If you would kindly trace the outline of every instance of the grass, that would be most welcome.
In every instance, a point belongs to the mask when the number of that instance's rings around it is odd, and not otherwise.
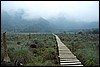
[[[56,55],[56,47],[57,49],[56,44],[57,46],[55,39],[55,37],[51,34],[31,34],[31,39],[29,39],[28,34],[16,34],[10,33],[12,34],[7,33],[6,36],[7,41],[6,39],[8,54],[9,55],[11,59],[11,63],[8,63],[14,66],[16,65],[16,67],[18,63],[21,62],[23,63],[23,66],[61,66],[58,63]],[[72,34],[61,33],[57,34],[60,38],[63,43],[72,51],[72,53],[76,55],[79,60],[81,61],[84,66],[99,66],[99,46],[98,48],[99,42],[99,35],[95,34],[86,34],[88,35],[81,34],[83,35],[79,34]],[[4,57],[3,46],[2,33],[1,35],[1,62],[2,62]],[[36,44],[37,49],[30,48],[31,43],[32,44]],[[18,43],[19,41],[19,45]]]
[[[10,57],[12,65],[18,66],[19,61],[20,62],[23,63],[24,66],[59,66],[58,62],[57,64],[56,50],[55,47],[56,49],[56,44],[55,37],[51,34],[33,34],[29,35],[31,36],[31,39],[29,39],[28,34],[18,34],[10,33],[6,33],[6,39],[8,54]],[[1,35],[1,45],[2,43],[1,48],[1,54],[2,52],[1,57],[1,62],[2,62],[4,57],[3,46],[2,33]],[[30,48],[31,43],[32,44],[36,44],[37,49],[36,47],[36,49]]]
[[[98,49],[99,41],[99,35],[97,34],[89,34],[85,35],[75,34],[66,34],[60,33],[62,34],[57,34],[60,38],[63,43],[74,53],[72,54],[75,54],[80,61],[81,61],[84,66],[99,66],[99,47]]]

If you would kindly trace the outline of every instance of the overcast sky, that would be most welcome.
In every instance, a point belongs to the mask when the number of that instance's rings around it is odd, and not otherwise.
[[[43,17],[47,19],[53,17],[65,16],[68,20],[68,18],[72,19],[71,18],[73,19],[90,22],[93,21],[99,21],[99,1],[1,1],[1,10],[4,10],[10,13],[13,13],[13,11],[16,11],[20,9],[24,9],[25,11],[25,15],[23,15],[27,18],[30,18],[39,16]]]

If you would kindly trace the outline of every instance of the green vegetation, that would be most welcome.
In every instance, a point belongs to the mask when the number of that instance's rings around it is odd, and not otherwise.
[[[88,66],[99,66],[99,34],[85,34],[81,32],[77,33],[78,34],[74,33],[76,34],[61,33],[57,34],[60,38],[63,43],[72,51],[72,54],[73,52],[82,63],[83,65]]]
[[[20,62],[21,64],[22,62],[23,66],[60,66],[60,65],[58,61],[58,57],[56,56],[58,56],[56,51],[57,47],[56,45],[57,45],[56,41],[55,36],[54,36],[51,34],[42,34],[36,33],[38,34],[31,34],[30,32],[30,36],[28,32],[28,34],[20,33],[19,34],[13,33],[7,33],[6,35],[6,39],[8,54],[11,60],[11,62],[5,64],[8,66],[18,66]],[[81,61],[84,66],[99,66],[99,38],[98,29],[93,29],[95,30],[91,29],[93,30],[78,31],[80,32],[66,33],[67,32],[61,33],[57,33],[57,34],[60,38],[63,43],[71,50],[73,54],[75,54],[80,61]],[[3,41],[2,34],[1,35],[1,62],[3,61],[4,55]],[[33,44],[37,45],[36,46],[36,48],[33,48],[29,47]]]
[[[6,35],[7,45],[8,49],[7,47],[9,58],[10,56],[11,62],[9,63],[11,67],[12,66],[18,66],[19,63],[22,63],[24,67],[25,66],[59,66],[57,59],[56,50],[56,44],[55,37],[51,34],[30,34],[30,38],[31,37],[29,40],[29,34],[21,34],[7,33]],[[2,52],[1,57],[1,62],[3,61],[4,55],[3,48],[3,44],[2,40],[3,42],[2,33],[1,35],[1,54]],[[36,44],[36,48],[30,48],[31,43],[32,44]]]

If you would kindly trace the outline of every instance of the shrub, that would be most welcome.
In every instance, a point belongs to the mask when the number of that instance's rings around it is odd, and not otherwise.
[[[11,59],[14,63],[15,61],[17,65],[18,62],[27,63],[25,62],[30,62],[32,58],[32,53],[28,50],[29,49],[25,47],[21,48],[23,47],[17,47],[14,51],[10,53]]]
[[[73,53],[77,56],[77,58],[81,61],[83,65],[88,66],[99,66],[99,49],[97,49],[96,44],[100,43],[99,42],[99,37],[96,37],[98,36],[93,34],[87,35],[79,35],[83,33],[81,32],[79,32],[79,33],[75,35],[73,34],[67,34],[67,40],[65,40],[63,41],[61,37],[61,41],[62,40],[65,45],[66,43],[66,45],[72,52]],[[59,37],[63,36],[65,35],[59,35]]]

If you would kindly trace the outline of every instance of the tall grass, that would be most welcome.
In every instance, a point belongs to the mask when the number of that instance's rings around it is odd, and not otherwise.
[[[72,54],[73,52],[82,63],[83,65],[88,66],[99,66],[99,48],[98,50],[97,45],[99,45],[99,39],[98,35],[94,34],[88,34],[90,35],[86,34],[88,35],[73,34],[57,34],[65,45],[72,51]]]
[[[55,51],[57,50],[53,49],[57,46],[55,46],[56,44],[55,37],[51,34],[31,34],[31,39],[29,39],[28,34],[8,34],[7,32],[6,36],[7,40],[7,45],[8,55],[10,56],[12,64],[16,65],[17,67],[17,64],[21,62],[21,64],[22,62],[24,66],[50,66],[57,65],[55,66],[60,65],[56,63],[56,55]],[[30,48],[31,43],[32,44],[36,44],[36,49],[34,49]],[[1,51],[2,49],[1,62],[4,61],[2,60],[4,55],[3,54],[3,46],[2,44]],[[2,36],[2,34],[0,35]],[[2,39],[2,37],[0,38]],[[19,41],[19,45],[18,43]]]

